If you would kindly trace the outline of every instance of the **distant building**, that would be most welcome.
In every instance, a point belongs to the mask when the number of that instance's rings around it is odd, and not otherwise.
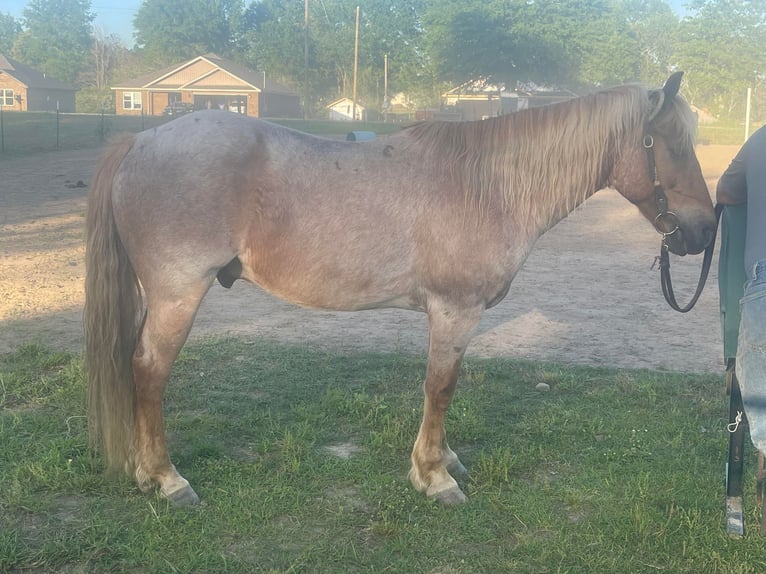
[[[416,105],[408,97],[406,93],[400,92],[393,95],[388,102],[384,102],[383,113],[383,117],[385,121],[396,122],[406,122],[411,120],[415,117]]]
[[[334,120],[348,121],[357,120],[367,120],[367,111],[364,106],[363,106],[357,102],[354,110],[353,100],[346,97],[342,97],[332,102],[326,106],[328,110],[329,119]]]
[[[481,80],[474,80],[456,87],[443,94],[444,102],[448,109],[455,113],[459,119],[468,120],[478,120],[514,112],[519,110],[568,100],[578,96],[567,90],[539,90],[507,89],[504,84],[491,84]]]
[[[30,66],[0,54],[0,105],[4,110],[19,111],[48,111],[75,112],[75,97],[76,89],[51,76],[36,70]]]
[[[177,110],[218,109],[259,117],[303,118],[303,114],[298,93],[269,79],[264,72],[257,72],[237,63],[208,53],[183,63],[124,82],[111,88],[115,93],[115,110],[118,115],[161,115],[165,113],[177,113]]]

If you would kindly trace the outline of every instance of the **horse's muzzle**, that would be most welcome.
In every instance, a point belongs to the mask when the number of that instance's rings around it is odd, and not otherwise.
[[[714,238],[716,233],[716,226],[714,225],[705,225],[697,230],[692,230],[681,225],[674,233],[663,233],[663,240],[671,253],[681,256],[689,254],[694,255],[703,252]]]

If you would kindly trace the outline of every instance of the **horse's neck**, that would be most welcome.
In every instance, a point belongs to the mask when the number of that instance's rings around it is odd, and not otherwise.
[[[568,173],[563,173],[551,178],[541,190],[538,196],[534,191],[516,199],[509,197],[508,209],[511,213],[518,212],[514,217],[518,222],[518,214],[527,219],[529,225],[537,230],[537,234],[541,235],[561,221],[598,191],[608,186],[608,169],[604,169],[597,177],[579,178],[570,178]],[[510,203],[518,201],[516,207]]]

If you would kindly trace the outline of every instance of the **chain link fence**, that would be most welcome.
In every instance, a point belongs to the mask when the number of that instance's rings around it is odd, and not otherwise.
[[[122,132],[136,133],[162,124],[174,118],[163,116],[125,116],[105,113],[97,114],[86,114],[51,112],[3,112],[0,106],[0,157],[10,157],[45,151],[73,149],[89,149],[98,148],[112,136]],[[698,143],[703,144],[740,145],[745,141],[745,134],[751,134],[766,122],[752,119],[746,132],[744,121],[720,121],[700,123],[698,131]],[[385,132],[401,128],[400,124],[394,126],[387,123]],[[321,127],[312,126],[308,131],[323,133]],[[355,129],[349,124],[343,124],[345,129]],[[331,126],[333,133],[338,130],[338,126]]]
[[[173,117],[155,116],[119,116],[112,114],[75,114],[55,112],[3,112],[0,106],[0,156],[15,156],[44,151],[57,150],[98,148],[113,135],[122,132],[136,133],[169,121]]]

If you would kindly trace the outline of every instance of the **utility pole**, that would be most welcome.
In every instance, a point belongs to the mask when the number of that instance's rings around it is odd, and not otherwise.
[[[304,0],[304,114],[304,120],[308,118],[309,84],[308,72],[309,66],[309,21],[308,0]]]
[[[388,55],[387,52],[384,56],[384,96],[383,100],[384,118],[384,123],[388,118],[388,110],[390,106],[388,96]]]
[[[744,140],[747,141],[749,134],[750,123],[751,103],[751,95],[752,91],[751,87],[747,87],[746,107],[745,130],[745,136]]]
[[[357,5],[356,10],[355,35],[354,52],[353,80],[352,111],[352,120],[356,120],[357,79],[358,57],[359,22],[360,9]]]

